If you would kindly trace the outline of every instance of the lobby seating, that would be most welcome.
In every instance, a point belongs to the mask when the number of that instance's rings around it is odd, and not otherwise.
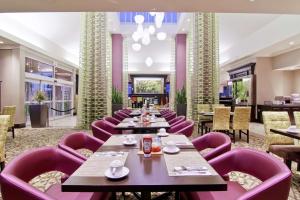
[[[281,145],[288,144],[286,145],[294,144],[294,140],[291,138],[277,134],[271,132],[270,129],[286,129],[291,125],[289,116],[287,112],[277,112],[269,111],[265,111],[261,114],[263,115],[263,119],[266,136],[265,143],[265,147],[268,152],[270,145],[276,145],[276,144]]]
[[[120,110],[116,112],[120,113],[119,114],[126,118],[130,117],[129,114],[128,115],[125,111],[121,110]]]
[[[98,139],[95,137],[88,135],[88,133],[80,132],[75,132],[77,133],[73,133],[65,135],[60,141],[58,145],[59,148],[81,159],[85,161],[87,158],[87,157],[79,153],[77,150],[82,149],[87,149],[93,152],[97,151],[103,144],[104,143],[103,141]]]
[[[15,135],[15,130],[14,126],[15,122],[16,108],[16,106],[4,106],[2,111],[1,115],[9,115],[10,117],[8,129],[8,131],[11,131],[12,132],[12,136],[14,139]]]
[[[78,192],[61,192],[61,183],[57,183],[51,186],[44,192],[41,191],[31,186],[28,182],[35,177],[43,173],[53,171],[59,171],[64,173],[67,175],[71,175],[84,161],[58,148],[46,147],[37,149],[30,150],[18,156],[12,161],[7,166],[2,172],[0,178],[2,196],[4,200],[29,200],[38,199],[49,200],[54,199],[73,200],[77,199],[84,200],[99,199],[104,200],[110,198],[110,193],[94,193],[86,192],[82,193]]]
[[[200,136],[192,140],[192,142],[195,147],[206,160],[210,160],[226,152],[231,150],[231,139],[226,134],[217,132],[213,132]],[[200,152],[208,148],[212,150],[209,151],[204,153],[204,154]]]
[[[119,134],[119,131],[114,130],[113,126],[114,125],[104,120],[95,120],[91,125],[92,130],[93,134],[93,136],[103,141],[105,141],[109,139],[111,135],[115,134]]]
[[[230,129],[232,130],[233,140],[235,143],[235,135],[236,131],[239,131],[239,139],[241,139],[241,135],[242,133],[246,135],[247,139],[247,143],[249,143],[249,129],[250,123],[251,107],[235,107],[233,118],[233,122],[231,125]]]
[[[126,118],[127,117],[123,115],[117,111],[115,112],[114,113],[113,117],[120,121],[124,120]]]
[[[179,116],[173,119],[168,122],[169,123],[171,127],[176,125],[184,121],[186,117],[184,116]]]
[[[233,171],[237,171],[251,175],[262,181],[261,184],[249,190],[248,191],[237,182],[227,181],[227,191],[209,192],[190,192],[182,193],[182,196],[190,200],[230,200],[236,199],[243,200],[265,200],[269,199],[284,200],[288,199],[291,181],[291,171],[278,159],[266,153],[251,149],[242,148],[238,148],[225,153],[209,161],[211,165],[222,177]]]
[[[8,115],[0,115],[0,166],[1,170],[3,170],[5,166],[6,154],[5,147],[7,137],[7,133],[10,120],[10,116]]]
[[[119,124],[121,121],[113,117],[104,117],[103,120],[107,121],[115,125]]]
[[[190,120],[186,120],[188,121],[184,121],[180,123],[175,126],[171,127],[168,131],[169,133],[178,134],[182,134],[188,137],[190,137],[193,133],[194,125],[194,121]]]

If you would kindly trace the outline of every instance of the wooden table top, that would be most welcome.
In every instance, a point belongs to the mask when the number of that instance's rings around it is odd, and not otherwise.
[[[300,141],[300,129],[297,129],[296,132],[291,132],[287,130],[289,129],[270,129],[270,131],[275,133],[289,137],[296,139],[299,139]]]
[[[147,113],[149,113],[149,115],[161,116],[161,113],[157,110],[150,110],[152,111],[148,110],[147,109]],[[141,115],[141,111],[139,110],[134,110],[128,115],[133,116],[140,116]]]
[[[110,180],[105,177],[89,176],[75,176],[71,175],[62,185],[62,191],[67,192],[100,192],[104,191],[109,192],[141,192],[176,191],[225,191],[227,188],[227,184],[218,174],[206,176],[169,176],[164,158],[164,155],[156,155],[149,158],[144,158],[144,156],[137,153],[140,149],[133,148],[129,148],[125,147],[111,148],[117,151],[121,151],[128,152],[128,157],[124,165],[130,169],[129,175],[123,179],[119,180]],[[107,147],[102,146],[98,151],[108,151]],[[195,149],[187,149],[181,151],[188,152],[195,152]],[[208,163],[204,160],[206,164]]]

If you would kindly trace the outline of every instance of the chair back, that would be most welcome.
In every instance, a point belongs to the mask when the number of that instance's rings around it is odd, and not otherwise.
[[[230,124],[230,108],[228,107],[218,107],[214,108],[213,125],[213,130],[229,130]]]
[[[244,200],[273,199],[280,200],[284,200],[288,199],[291,181],[291,172],[286,165],[282,161],[275,157],[267,153],[252,149],[244,148],[236,148],[217,157],[209,161],[213,168],[222,176],[223,176],[233,171],[236,171],[252,175],[263,182],[261,184],[251,189],[243,194],[237,199]]]
[[[170,126],[174,126],[184,121],[186,117],[184,116],[179,116],[173,119],[168,122],[170,125]]]
[[[294,116],[295,123],[297,128],[300,129],[300,112],[299,111],[295,111],[293,112]]]
[[[251,107],[235,107],[233,119],[233,130],[249,130],[250,119],[251,111]]]
[[[192,140],[192,142],[195,147],[198,151],[200,151],[210,148],[213,149],[201,155],[207,160],[210,160],[226,152],[231,150],[231,140],[229,136],[223,133],[217,132],[211,132],[201,136],[200,136]]]
[[[103,141],[105,141],[109,139],[112,134],[116,134],[120,132],[115,131],[112,124],[108,122],[106,124],[105,122],[107,121],[103,120],[95,120],[91,125],[92,131],[94,136],[99,139]]]
[[[83,155],[79,153],[75,150],[83,149],[87,149],[93,152],[97,151],[103,144],[104,143],[103,141],[98,139],[95,137],[88,135],[88,133],[80,132],[75,132],[77,133],[73,133],[65,135],[60,141],[58,145],[59,148],[83,160],[87,160],[86,156]]]
[[[34,199],[53,200],[53,197],[51,197],[39,190],[30,185],[28,182],[35,177],[44,173],[52,171],[59,171],[64,173],[70,176],[83,162],[82,160],[60,149],[51,147],[43,147],[41,148],[35,149],[27,151],[19,155],[15,158],[5,167],[0,176],[1,191],[3,199],[15,199],[30,200]]]
[[[104,117],[103,120],[107,121],[115,125],[117,125],[122,121],[120,121],[117,119],[113,117]]]
[[[10,115],[9,126],[8,126],[9,128],[14,127],[15,121],[16,110],[16,106],[4,106],[3,109],[2,114],[5,115]]]
[[[197,111],[198,113],[203,112],[209,112],[211,111],[210,104],[197,104]],[[211,117],[207,116],[205,116],[198,114],[198,121],[204,121],[211,120]]]
[[[7,137],[7,133],[9,125],[10,119],[10,115],[0,115],[0,162],[4,162],[5,160],[5,152],[6,154],[5,147]]]
[[[115,111],[113,117],[120,121],[124,120],[126,117],[125,117],[117,111]]]
[[[210,104],[210,107],[211,111],[214,111],[215,108],[221,107],[225,107],[225,105],[223,104]]]
[[[188,121],[184,121],[172,127],[168,130],[168,132],[176,134],[182,134],[188,136],[186,137],[190,137],[192,135],[194,127],[194,121],[190,120],[186,120]]]
[[[119,114],[126,118],[130,117],[127,113],[121,110],[120,110],[116,112],[120,113]]]
[[[163,118],[167,119],[165,120],[169,122],[171,120],[175,118],[176,118],[176,112],[172,112],[174,113],[171,113]]]
[[[262,112],[264,127],[266,135],[265,140],[265,149],[268,150],[270,145],[277,144],[294,144],[294,140],[291,138],[277,134],[271,132],[270,129],[286,129],[291,125],[290,120],[288,113],[289,112],[279,112],[269,111],[266,111]]]

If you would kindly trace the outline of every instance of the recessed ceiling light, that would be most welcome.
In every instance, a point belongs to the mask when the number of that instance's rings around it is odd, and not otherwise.
[[[0,40],[0,44],[3,44],[5,42],[1,41]]]
[[[296,42],[293,41],[289,42],[289,45],[294,45],[295,43]]]

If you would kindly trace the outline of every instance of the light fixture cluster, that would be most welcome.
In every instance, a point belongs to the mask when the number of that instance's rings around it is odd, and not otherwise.
[[[157,29],[161,28],[164,20],[165,14],[164,12],[150,12],[149,14],[154,17],[154,24],[156,25],[150,25],[146,28],[142,27],[145,20],[143,15],[136,15],[134,19],[136,24],[137,24],[137,28],[135,32],[132,35],[132,40],[133,38],[134,42],[132,45],[132,49],[135,51],[140,51],[143,45],[148,46],[151,42],[151,35],[154,35]],[[156,35],[157,39],[161,41],[166,39],[168,35],[164,32],[158,32]],[[152,66],[153,62],[153,60],[151,57],[147,57],[145,61],[145,63],[148,67]]]

